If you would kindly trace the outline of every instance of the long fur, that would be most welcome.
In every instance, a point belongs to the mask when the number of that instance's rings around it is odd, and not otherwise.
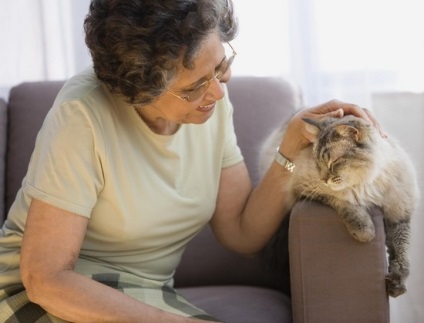
[[[386,278],[388,294],[395,297],[406,292],[405,281],[409,273],[409,262],[407,256],[410,231],[410,219],[418,203],[419,193],[414,168],[408,156],[398,143],[393,138],[382,138],[377,129],[359,118],[352,116],[347,116],[339,119],[327,118],[318,120],[304,119],[308,129],[316,138],[313,144],[303,150],[294,161],[296,167],[288,185],[287,203],[294,204],[295,200],[304,199],[315,200],[328,205],[335,209],[343,220],[349,233],[357,240],[363,242],[371,241],[375,235],[375,228],[367,210],[375,205],[382,208],[385,218],[386,243],[389,254],[389,272]],[[273,161],[275,149],[280,143],[284,132],[284,127],[273,131],[262,146],[259,169],[262,175]]]

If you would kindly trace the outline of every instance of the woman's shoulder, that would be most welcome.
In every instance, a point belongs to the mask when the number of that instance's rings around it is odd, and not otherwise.
[[[105,85],[97,78],[93,68],[90,66],[83,70],[79,73],[67,80],[62,88],[59,92],[54,103],[54,107],[70,101],[90,102],[91,101],[96,102],[100,99],[103,101],[109,98],[109,92]]]
[[[55,116],[60,119],[67,119],[69,124],[73,120],[79,120],[84,119],[90,123],[94,122],[100,124],[116,115],[117,108],[122,104],[117,95],[113,94],[103,82],[98,79],[92,67],[88,67],[65,82],[58,94],[49,113],[51,117]]]

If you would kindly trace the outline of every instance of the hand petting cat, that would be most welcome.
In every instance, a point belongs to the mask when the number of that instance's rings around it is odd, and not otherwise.
[[[313,134],[306,130],[306,125],[303,120],[304,118],[317,119],[328,117],[333,117],[340,118],[346,115],[354,115],[365,120],[377,128],[380,134],[383,138],[387,138],[387,134],[383,130],[379,123],[369,110],[356,105],[335,100],[332,100],[328,102],[312,108],[306,108],[301,110],[292,117],[287,125],[284,138],[280,145],[279,150],[287,159],[294,160],[300,151],[307,146],[313,141]]]

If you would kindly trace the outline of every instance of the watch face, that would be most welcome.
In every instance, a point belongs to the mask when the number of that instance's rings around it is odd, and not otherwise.
[[[294,164],[291,162],[287,160],[285,166],[283,167],[289,171],[289,172],[293,172],[294,168],[295,168],[295,164]]]

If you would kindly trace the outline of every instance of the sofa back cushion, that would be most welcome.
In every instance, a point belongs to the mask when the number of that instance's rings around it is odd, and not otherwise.
[[[259,151],[261,144],[274,128],[285,123],[295,112],[302,104],[302,96],[298,86],[286,79],[274,77],[245,77],[233,77],[228,85],[229,91],[229,95],[234,107],[234,125],[237,136],[238,143],[242,151],[252,181],[255,186],[259,182],[258,165]]]
[[[35,140],[38,132],[47,113],[51,107],[56,96],[64,82],[58,81],[53,82],[37,82],[23,83],[11,89],[8,104],[8,124],[7,145],[6,168],[6,189],[5,200],[6,214],[14,200],[17,192],[21,186],[22,180],[26,173],[30,158],[35,145]]]

